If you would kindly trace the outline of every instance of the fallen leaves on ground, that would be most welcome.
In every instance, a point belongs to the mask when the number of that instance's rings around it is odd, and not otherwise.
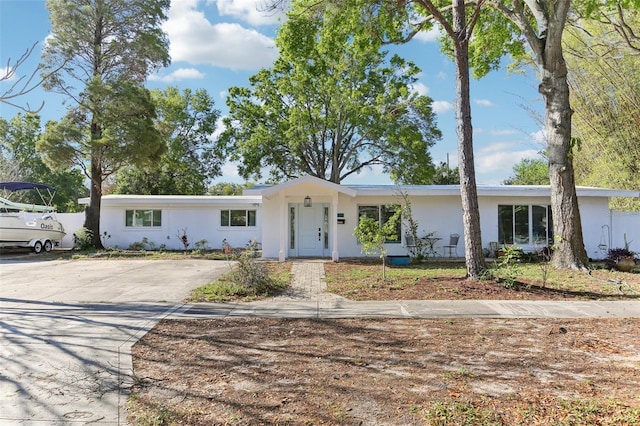
[[[640,425],[640,319],[582,319],[578,320],[506,319],[348,319],[333,320],[228,318],[222,319],[163,321],[133,347],[136,386],[128,407],[131,424],[246,425],[266,424],[363,425],[422,425],[426,424],[515,425]]]

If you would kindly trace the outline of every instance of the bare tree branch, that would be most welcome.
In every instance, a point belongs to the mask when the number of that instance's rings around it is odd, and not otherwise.
[[[42,68],[42,64],[40,64],[28,75],[19,76],[4,92],[0,93],[0,102],[4,103],[26,112],[31,113],[38,113],[43,107],[45,103],[44,100],[37,109],[32,109],[28,103],[24,105],[19,104],[15,99],[27,94],[39,87],[48,77],[55,73],[67,63],[65,61],[61,66],[46,74],[37,77],[38,73]],[[23,65],[33,52],[38,43],[36,42],[24,52],[12,66],[10,57],[7,61],[7,65],[3,74],[0,74],[0,82],[13,80],[16,75],[18,68]]]
[[[0,102],[5,103],[26,112],[38,113],[44,106],[44,100],[36,110],[32,109],[28,103],[24,106],[17,103],[13,100],[30,92],[42,84],[46,77],[41,78],[39,81],[33,82],[41,68],[41,65],[38,65],[29,76],[24,75],[17,78],[10,87],[0,94]],[[10,57],[3,75],[0,75],[0,81],[9,81],[14,78],[19,67],[30,57],[38,42],[35,42],[12,66]]]

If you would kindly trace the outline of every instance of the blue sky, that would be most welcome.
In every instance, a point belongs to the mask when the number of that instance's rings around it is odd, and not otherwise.
[[[260,0],[172,0],[169,18],[163,28],[169,34],[172,65],[149,78],[148,87],[161,89],[170,86],[196,89],[203,88],[209,91],[222,113],[226,113],[225,97],[230,86],[248,86],[248,78],[262,68],[269,67],[278,56],[273,40],[280,16],[259,12],[256,7],[264,3]],[[540,125],[530,112],[540,114],[544,107],[537,89],[538,82],[534,71],[524,75],[509,74],[504,67],[479,80],[473,80],[471,88],[476,174],[478,184],[498,184],[512,175],[512,166],[524,158],[535,158],[542,147]],[[422,69],[420,80],[414,89],[431,97],[443,137],[430,151],[435,162],[446,161],[448,155],[452,166],[457,165],[457,140],[453,107],[455,85],[454,64],[441,53],[433,33],[425,33],[405,45],[388,49],[414,62]],[[9,58],[13,64],[35,41],[39,43],[29,60],[19,69],[18,76],[29,75],[39,62],[41,47],[51,28],[44,0],[0,0],[0,72],[3,76]],[[16,102],[36,107],[46,102],[40,113],[43,122],[61,119],[66,109],[63,97],[36,89]],[[391,181],[376,168],[350,178],[343,183],[358,184],[387,184]],[[224,169],[225,175],[216,179],[217,182],[241,182],[234,165],[230,164]],[[0,103],[0,115],[7,120],[14,117],[20,110]],[[12,82],[1,82],[0,92],[4,92]]]

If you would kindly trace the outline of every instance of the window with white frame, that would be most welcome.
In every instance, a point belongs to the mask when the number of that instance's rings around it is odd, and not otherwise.
[[[138,209],[133,210],[125,210],[125,227],[162,227],[162,211],[150,209],[146,210]]]
[[[498,205],[498,239],[501,244],[513,244],[543,246],[547,246],[553,243],[553,231],[551,211],[550,206],[544,205]]]
[[[371,218],[379,222],[382,227],[396,212],[397,206],[387,205],[362,205],[358,207],[358,220],[363,216]],[[385,241],[387,243],[401,243],[401,228],[402,226],[401,221],[398,221],[394,237],[390,238]]]
[[[220,223],[222,227],[256,227],[256,210],[249,210],[239,209],[237,210],[221,210]]]

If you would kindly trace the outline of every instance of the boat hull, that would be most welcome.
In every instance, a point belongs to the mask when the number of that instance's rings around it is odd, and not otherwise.
[[[0,246],[4,247],[17,246],[32,246],[35,241],[44,242],[48,240],[55,245],[59,245],[61,240],[66,234],[62,225],[51,216],[28,218],[20,214],[4,214],[0,216]]]

